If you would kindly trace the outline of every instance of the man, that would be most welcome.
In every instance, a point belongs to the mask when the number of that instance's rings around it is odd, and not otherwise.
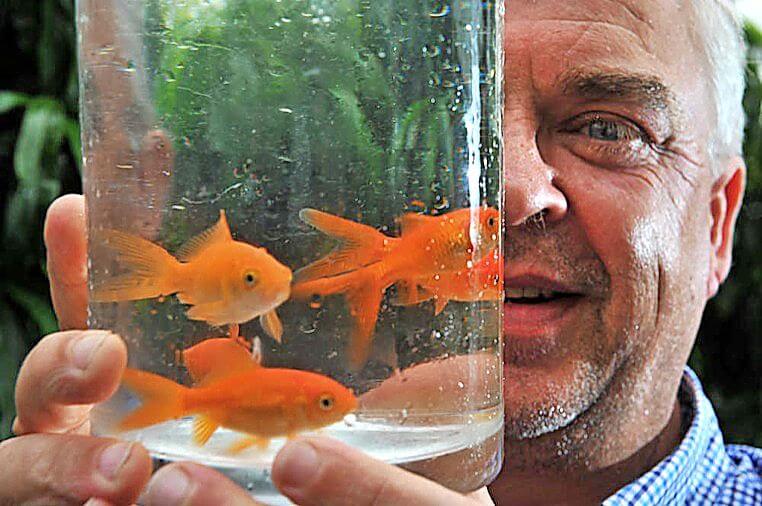
[[[505,32],[506,274],[506,458],[504,470],[488,491],[496,504],[652,504],[762,504],[762,452],[749,448],[723,446],[716,420],[695,376],[683,371],[706,303],[729,273],[735,221],[744,191],[745,167],[740,155],[742,130],[743,50],[736,26],[720,0],[514,0],[509,3]],[[107,398],[116,388],[127,354],[118,336],[94,331],[69,331],[48,336],[32,351],[21,369],[17,387],[17,437],[1,445],[0,503],[63,503],[118,504],[135,500],[147,482],[147,504],[252,504],[246,493],[203,466],[181,463],[163,467],[151,479],[149,459],[143,447],[88,437],[88,404]],[[484,489],[467,497],[325,439],[304,439],[289,443],[274,463],[273,478],[280,490],[299,504],[477,504],[491,501]],[[83,206],[80,197],[65,197],[50,207],[46,227],[53,299],[63,329],[84,327],[86,290]],[[550,301],[526,304],[534,288],[554,291]]]

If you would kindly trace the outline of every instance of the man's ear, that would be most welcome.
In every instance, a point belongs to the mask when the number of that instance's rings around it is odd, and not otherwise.
[[[731,267],[733,241],[736,221],[741,208],[745,189],[747,169],[745,163],[741,157],[733,157],[725,163],[723,172],[716,180],[711,190],[710,201],[711,229],[711,267],[707,284],[707,298],[713,297],[717,292],[721,283],[727,278]]]

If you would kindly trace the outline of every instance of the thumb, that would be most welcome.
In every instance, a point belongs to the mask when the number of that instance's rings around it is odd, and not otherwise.
[[[383,463],[337,441],[323,438],[301,438],[287,444],[277,456],[273,466],[272,479],[281,492],[301,506],[322,505],[331,506],[350,505],[354,506],[392,504],[474,506],[477,502],[426,479],[394,466]]]

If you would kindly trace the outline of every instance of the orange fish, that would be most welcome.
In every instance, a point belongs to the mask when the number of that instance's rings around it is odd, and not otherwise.
[[[401,237],[389,237],[371,227],[312,209],[302,209],[300,219],[321,231],[339,240],[339,244],[330,254],[295,272],[295,284],[292,288],[292,297],[299,299],[337,294],[344,294],[351,314],[355,320],[350,351],[350,364],[357,369],[366,362],[382,298],[387,288],[396,282],[431,278],[438,274],[461,271],[474,261],[476,248],[489,251],[497,248],[500,232],[500,218],[498,210],[490,207],[460,209],[440,216],[431,216],[407,213],[400,219]]]
[[[182,361],[189,373],[195,385],[206,383],[215,379],[216,373],[220,372],[224,375],[249,370],[252,366],[252,362],[259,366],[261,359],[261,342],[255,337],[255,346],[251,350],[244,338],[238,336],[236,328],[236,333],[226,337],[206,339],[195,345],[182,351]]]
[[[203,446],[219,426],[248,434],[228,449],[232,452],[237,452],[254,445],[266,447],[271,437],[290,436],[305,430],[317,429],[339,421],[357,407],[357,400],[351,391],[329,377],[312,372],[290,369],[261,367],[255,360],[239,361],[234,368],[228,366],[231,362],[226,359],[226,351],[242,360],[244,348],[227,337],[214,343],[220,362],[205,375],[199,385],[189,388],[161,376],[144,371],[127,368],[122,378],[122,384],[142,398],[142,405],[123,419],[118,426],[119,431],[133,430],[194,414],[193,441]],[[227,341],[225,345],[219,347],[220,341]],[[198,370],[191,374],[201,374]]]
[[[440,314],[450,300],[462,302],[489,301],[502,300],[503,272],[502,267],[503,263],[496,250],[476,262],[472,267],[456,271],[450,271],[427,277],[404,281],[397,283],[397,296],[393,303],[403,306],[413,305],[434,299],[435,309],[435,315]]]
[[[176,294],[180,302],[193,306],[186,312],[189,319],[205,321],[214,326],[243,323],[259,316],[264,330],[279,342],[283,329],[275,309],[289,298],[292,272],[265,250],[233,239],[223,209],[219,219],[214,226],[191,239],[173,256],[159,246],[140,237],[113,230],[105,231],[106,245],[116,252],[119,265],[127,269],[126,273],[110,279],[93,290],[92,299],[97,302],[113,302],[151,298]]]

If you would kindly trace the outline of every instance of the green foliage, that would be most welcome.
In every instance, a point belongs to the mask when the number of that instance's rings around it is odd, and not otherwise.
[[[466,78],[447,38],[459,35],[452,16],[435,17],[432,2],[359,2],[352,0],[329,2],[319,9],[310,1],[237,0],[219,6],[190,1],[181,5],[159,0],[150,3],[148,68],[153,69],[156,107],[161,121],[179,141],[176,145],[186,179],[215,184],[217,193],[235,183],[234,169],[249,159],[255,170],[288,177],[272,177],[261,198],[247,202],[248,214],[264,213],[267,200],[286,202],[291,210],[305,206],[304,196],[277,182],[299,180],[314,195],[333,193],[337,203],[352,203],[335,212],[354,213],[372,222],[387,221],[400,212],[409,199],[420,199],[432,206],[435,196],[429,187],[441,178],[454,188],[453,166],[458,162],[451,143],[457,118],[464,114],[457,87]],[[423,164],[425,180],[408,181],[409,168]],[[237,198],[252,184],[245,181]],[[209,177],[210,168],[219,172]],[[380,209],[384,216],[373,216]]]
[[[0,91],[0,223],[0,411],[0,439],[8,435],[13,413],[13,389],[16,371],[24,355],[40,336],[56,330],[56,323],[48,295],[42,240],[42,225],[46,207],[63,191],[76,191],[79,187],[77,164],[80,158],[79,129],[76,117],[76,70],[74,62],[73,0],[44,0],[39,2],[10,2],[9,12],[0,11],[0,31],[3,46],[14,56],[6,60],[7,81],[3,80],[2,87],[13,91]]]

